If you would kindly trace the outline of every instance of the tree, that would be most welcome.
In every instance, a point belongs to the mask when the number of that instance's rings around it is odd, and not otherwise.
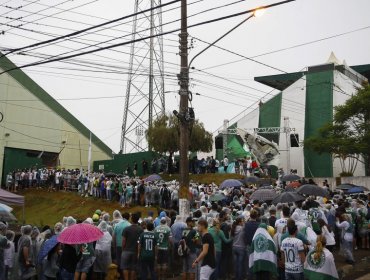
[[[152,126],[147,130],[146,135],[147,140],[150,147],[155,151],[162,154],[168,153],[172,156],[175,152],[179,151],[179,122],[178,118],[172,115],[161,115],[154,121]],[[190,129],[190,139],[189,150],[192,152],[208,152],[212,151],[212,145],[213,141],[211,133],[205,130],[203,123],[202,123],[197,120],[196,119]]]
[[[318,134],[305,140],[304,146],[319,153],[328,153],[332,154],[334,158],[339,158],[342,169],[342,175],[349,175],[353,174],[357,166],[358,161],[365,163],[367,176],[370,172],[370,86],[367,84],[358,89],[357,93],[350,98],[342,105],[335,107],[334,117],[333,122],[325,125],[319,129]]]

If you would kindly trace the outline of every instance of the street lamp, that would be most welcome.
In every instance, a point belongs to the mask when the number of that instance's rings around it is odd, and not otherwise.
[[[256,17],[260,17],[264,14],[266,9],[262,7],[263,8],[258,8],[254,10],[253,15]]]
[[[189,194],[189,161],[188,157],[189,147],[189,132],[191,123],[194,121],[194,114],[193,110],[189,110],[188,101],[189,103],[189,71],[194,60],[210,48],[253,17],[259,17],[263,15],[265,8],[257,8],[253,10],[251,15],[224,34],[193,57],[188,65],[188,48],[187,17],[187,0],[181,0],[181,33],[179,34],[180,40],[181,71],[178,77],[180,88],[179,94],[180,96],[180,107],[178,112],[174,110],[174,114],[179,118],[180,128],[180,141],[179,145],[180,161],[180,172],[179,181],[180,185],[179,196],[179,213],[184,221],[190,213],[190,203],[188,198]],[[191,115],[193,117],[187,117]]]
[[[260,17],[264,14],[265,10],[265,8],[261,7],[262,8],[257,8],[253,10],[252,14],[248,17],[246,18],[238,24],[231,29],[216,40],[208,45],[208,46],[193,57],[190,62],[188,68],[191,69],[191,65],[196,58],[198,57],[207,50],[220,41],[235,30],[246,22],[250,19],[254,17]]]

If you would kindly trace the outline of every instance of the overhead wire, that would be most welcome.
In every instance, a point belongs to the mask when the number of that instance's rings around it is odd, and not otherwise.
[[[82,4],[69,8],[70,10],[80,8],[91,4],[100,0],[92,0]],[[59,6],[68,2],[70,2],[70,0],[66,0],[62,2],[55,5],[55,6]],[[50,15],[46,15],[41,18],[34,20],[34,22],[45,18],[50,17]],[[44,9],[37,11],[37,13],[40,12],[50,9],[51,8],[44,8]],[[23,17],[24,18],[26,18],[35,14],[36,13],[32,13],[30,14]],[[5,23],[4,25],[8,24],[12,22],[14,22],[14,20],[12,20],[10,21]],[[14,28],[9,28],[11,29],[4,30],[5,33],[13,29]],[[52,15],[56,15],[62,13],[62,11],[61,11],[54,14]]]
[[[305,46],[313,44],[327,40],[343,36],[357,32],[365,30],[370,29],[370,25],[348,31],[332,35],[318,39],[298,44],[283,48],[258,54],[250,57],[250,58],[254,59],[259,57],[277,53]],[[212,66],[203,69],[203,70],[207,70],[232,64],[246,60],[246,58],[245,58],[233,61]]]
[[[2,3],[1,2],[0,6],[2,6],[10,9],[7,12],[0,14],[0,16],[3,16],[10,13],[16,11],[14,10],[19,10],[19,6],[18,8],[14,8],[14,9],[10,7],[4,6],[6,4]],[[29,1],[30,3],[23,5],[20,6],[23,8],[29,6],[37,2],[39,2],[39,0],[35,0],[32,2],[33,1]],[[2,25],[4,25],[0,23],[0,27]]]
[[[104,26],[109,25],[116,22],[121,21],[125,19],[134,17],[143,13],[148,12],[179,2],[181,0],[173,0],[171,1],[145,10],[135,13],[134,13],[118,18],[108,21],[95,25],[67,34],[51,39],[47,40],[37,43],[22,47],[14,49],[11,51],[2,55],[7,55],[11,53],[20,51],[25,49],[42,45],[55,42],[61,40],[65,38],[69,38],[88,31]]]
[[[127,63],[128,62],[124,62],[120,61],[116,58],[105,56],[104,56],[100,54],[92,54],[95,56],[107,59],[109,59],[115,62]],[[178,66],[178,64],[170,62],[166,62],[166,60],[164,63],[172,65]],[[175,69],[176,69],[177,71],[178,67],[166,66],[166,68]],[[22,35],[14,34],[18,36],[27,38],[32,39],[32,38]],[[26,50],[26,52],[22,51],[24,52],[17,53],[23,55],[28,55]],[[127,52],[115,50],[119,53],[128,54]],[[142,56],[138,54],[137,54],[134,56],[144,58],[144,56]],[[62,46],[63,48],[72,49],[72,48],[64,46]],[[53,56],[51,55],[45,55],[51,57]],[[86,63],[90,63],[91,65],[91,62],[84,62]],[[33,39],[36,40],[38,39]],[[71,60],[66,60],[69,61]]]
[[[44,23],[38,23],[37,20],[32,22],[28,21],[24,21],[23,17],[20,18],[15,20],[18,20],[22,22],[23,22],[27,23],[21,25],[23,26],[27,24],[32,24],[45,26],[72,31],[75,32],[79,30],[77,30],[68,28],[61,26],[48,25]],[[84,25],[93,26],[95,25],[91,24],[90,24],[86,22],[71,20],[71,19],[58,18],[56,19],[63,20],[69,22],[79,23]],[[102,34],[98,33],[99,29],[98,31],[85,33],[84,35],[90,35],[92,34],[111,38],[115,38],[115,36],[110,35],[106,34]],[[116,31],[120,33],[124,32],[128,34],[131,34],[131,32],[110,27],[109,29],[110,33],[112,31]],[[117,26],[125,24],[126,25],[134,21],[132,20],[128,21],[119,23]],[[169,9],[158,13],[153,15],[158,15],[159,13],[163,14],[173,9]],[[203,0],[198,0],[194,2],[189,4],[189,5],[201,1],[205,1]],[[32,13],[32,12],[27,11],[23,11],[23,12]],[[176,40],[167,39],[170,41],[174,41]],[[144,18],[146,17],[144,17],[137,19],[139,20]],[[65,10],[61,9],[64,11],[68,11],[69,10]],[[48,17],[53,18],[52,16],[48,16]],[[101,30],[105,30],[106,28],[102,29]],[[175,47],[177,46],[173,46],[171,47]],[[4,24],[7,25],[9,24]],[[75,37],[78,38],[80,37]]]
[[[242,2],[244,1],[235,1],[237,2],[229,3],[226,5],[215,7],[212,9],[211,10],[226,6],[228,6],[232,5],[236,3]],[[205,12],[206,11],[202,11],[196,14],[194,15],[200,14]],[[193,14],[192,16],[194,16]]]
[[[289,73],[281,69],[270,65],[256,60],[253,58],[245,56],[239,53],[235,52],[223,47],[221,47],[217,45],[213,45],[213,47],[217,48],[224,51],[235,55],[243,58],[243,60],[249,60],[256,63],[272,69],[284,73]],[[195,36],[191,37],[199,41],[208,45],[212,44],[208,42],[197,37],[193,37]],[[198,71],[202,71],[203,70],[195,69]],[[204,73],[204,70],[203,71]]]
[[[239,0],[234,2],[212,8],[205,10],[199,12],[192,15],[188,16],[188,18],[202,14],[209,11],[221,8],[228,6],[233,5],[237,3],[243,2],[245,0]],[[121,39],[127,37],[127,35],[123,35],[125,36],[115,37],[112,39],[104,42],[104,43],[108,43],[118,39]],[[96,44],[94,45],[89,45],[86,47],[75,50],[73,51],[78,51],[86,49],[90,47],[97,46],[100,44]],[[179,19],[175,20],[173,20],[173,21],[162,24],[161,27],[179,21]],[[205,0],[199,0],[188,4],[190,5],[193,4],[200,2]],[[150,30],[150,28],[149,28],[142,30],[138,31],[139,33],[141,32]],[[72,51],[71,52],[67,52],[57,55],[59,56],[65,54],[71,53]],[[121,23],[117,24],[119,25],[123,24]],[[70,41],[72,40],[70,39],[69,39]]]
[[[231,3],[229,3],[204,10],[189,16],[187,17],[189,18],[211,11],[233,5],[242,2],[246,1],[244,0],[239,0]],[[105,20],[109,20],[108,19],[100,17],[93,16],[77,12],[73,12],[75,13],[83,15],[97,18]],[[161,13],[161,14],[180,8],[178,7],[174,7],[176,8],[171,8],[167,10],[163,11],[161,11],[157,14]],[[189,3],[186,5],[190,6],[197,3],[202,2],[205,0],[198,0]],[[122,30],[118,30],[111,27],[109,29],[111,32],[112,30],[122,32]],[[166,24],[165,25],[179,21],[179,19],[170,22]],[[130,22],[123,22],[118,25],[124,24],[128,24]],[[90,24],[83,22],[79,23],[88,25]],[[144,18],[145,18],[145,16],[138,19],[136,20],[140,20]],[[86,33],[89,34],[99,34],[94,32],[92,33]],[[51,6],[45,5],[52,8],[54,8],[55,7]],[[176,42],[178,41],[176,40],[170,40]],[[133,20],[129,21],[132,22],[132,21]],[[149,29],[144,30],[145,31]]]
[[[1,73],[0,74],[17,69],[48,63],[67,59],[93,53],[102,51],[108,49],[115,48],[119,46],[125,45],[141,41],[160,36],[162,36],[176,32],[181,30],[178,28],[173,30],[150,36],[147,36],[142,38],[120,43],[115,44],[84,52],[66,56],[48,60],[46,61],[41,61],[33,63],[20,66],[6,71]],[[188,26],[188,28],[192,28],[224,20],[243,15],[253,12],[256,9],[251,9],[253,10],[249,10],[229,15],[201,22]],[[289,3],[296,0],[287,0],[264,6],[264,8],[270,8]]]

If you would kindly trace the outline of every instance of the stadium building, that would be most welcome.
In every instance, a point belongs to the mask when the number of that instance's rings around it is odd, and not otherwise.
[[[88,153],[90,145],[90,134],[91,136],[91,160],[106,160],[112,158],[112,150],[106,145],[76,118],[28,76],[21,70],[13,70],[0,75],[0,170],[1,182],[4,183],[7,173],[19,168],[46,167],[71,169],[82,168],[87,169],[88,161]],[[0,53],[0,72],[17,67],[9,59]]]
[[[257,108],[244,116],[234,123],[230,124],[224,124],[224,129],[216,138],[216,155],[220,159],[226,154],[232,154],[236,150],[238,155],[242,149],[246,150],[250,149],[251,143],[246,143],[244,132],[250,135],[251,139],[255,139],[261,153],[274,157],[273,164],[277,168],[282,168],[286,170],[296,169],[299,175],[310,177],[337,177],[342,171],[339,160],[333,159],[331,155],[325,154],[320,155],[303,147],[302,143],[304,139],[314,135],[320,127],[333,120],[334,107],[342,104],[355,93],[362,83],[367,82],[370,78],[370,64],[353,66],[347,66],[345,61],[341,64],[333,53],[326,64],[309,67],[304,71],[292,73],[259,77],[255,77],[255,81],[281,91],[266,102],[260,104]],[[359,162],[354,176],[365,176],[365,166]],[[275,146],[277,151],[276,156],[272,152]],[[263,143],[267,140],[272,143]],[[270,148],[267,152],[266,147]]]

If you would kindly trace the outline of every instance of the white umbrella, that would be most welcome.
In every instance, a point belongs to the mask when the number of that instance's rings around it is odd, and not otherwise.
[[[12,210],[14,209],[5,204],[0,203],[0,209],[8,212],[14,211]]]

